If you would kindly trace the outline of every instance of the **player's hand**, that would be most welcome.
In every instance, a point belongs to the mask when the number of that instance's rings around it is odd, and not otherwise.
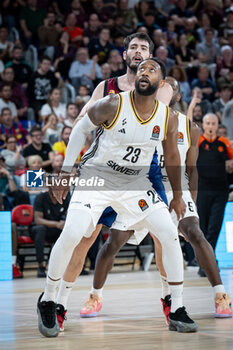
[[[52,189],[53,195],[61,205],[66,198],[70,188],[69,184],[70,178],[70,174],[65,173],[61,173],[58,177],[55,178],[56,181],[54,186]]]
[[[176,212],[177,218],[178,221],[184,217],[186,209],[186,205],[182,197],[177,197],[179,198],[173,198],[171,202],[170,201],[169,212],[172,212],[173,209]]]

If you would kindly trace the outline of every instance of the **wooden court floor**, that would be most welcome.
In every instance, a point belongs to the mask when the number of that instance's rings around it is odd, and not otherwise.
[[[43,338],[37,330],[37,322],[36,305],[39,294],[43,288],[45,280],[27,276],[23,279],[10,282],[0,282],[0,350],[21,350],[25,349],[32,350],[70,350],[77,349],[82,350],[86,349],[91,350],[148,350],[152,349],[169,350],[202,350],[207,349],[233,350],[233,319],[214,319],[213,314],[214,310],[213,293],[206,278],[199,278],[196,271],[185,271],[184,301],[190,314],[197,322],[199,326],[199,333],[183,334],[168,331],[161,311],[159,274],[153,266],[149,272],[120,272],[110,274],[104,293],[102,311],[96,319],[80,319],[79,311],[88,294],[92,281],[92,275],[79,277],[71,294],[65,328],[65,332],[56,338]],[[233,270],[222,270],[221,275],[225,285],[233,300]]]

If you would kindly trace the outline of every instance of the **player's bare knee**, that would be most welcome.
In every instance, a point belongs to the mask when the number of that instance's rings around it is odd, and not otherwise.
[[[194,217],[190,218],[190,217],[181,221],[179,225],[179,229],[193,246],[198,246],[204,243],[205,242],[205,238],[204,235],[199,226],[199,222],[198,218]]]

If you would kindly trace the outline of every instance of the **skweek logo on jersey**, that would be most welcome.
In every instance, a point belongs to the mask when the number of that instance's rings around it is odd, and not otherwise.
[[[178,144],[183,144],[184,142],[184,137],[183,133],[179,131],[178,134]]]
[[[141,210],[144,211],[149,207],[147,203],[144,199],[142,199],[138,201],[138,204]]]
[[[154,140],[158,140],[160,133],[160,129],[159,125],[155,125],[157,126],[154,126],[152,133],[151,139]]]
[[[31,188],[39,188],[44,187],[44,173],[43,169],[39,169],[41,170],[27,170],[26,177],[26,187]]]

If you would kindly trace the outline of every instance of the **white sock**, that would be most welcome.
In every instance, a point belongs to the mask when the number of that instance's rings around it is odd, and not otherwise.
[[[167,277],[160,275],[160,277],[162,288],[162,298],[164,299],[167,295],[171,294],[170,289],[170,285],[168,284]]]
[[[93,286],[90,293],[93,294],[97,294],[101,299],[102,297],[103,288],[99,289],[95,289]]]
[[[12,264],[15,265],[16,263],[16,256],[13,255],[12,258]]]
[[[178,284],[180,285],[170,285],[171,295],[171,312],[175,312],[178,308],[183,307],[183,284]]]
[[[56,281],[51,280],[47,275],[46,282],[46,284],[44,294],[42,297],[41,301],[51,301],[55,302],[56,300],[56,295],[57,289],[59,285],[60,281],[60,279]]]
[[[75,282],[68,282],[62,279],[60,283],[60,284],[57,297],[57,304],[62,304],[64,306],[65,310],[67,309],[67,305],[69,296],[73,286]]]
[[[213,290],[215,294],[215,297],[217,293],[226,293],[224,286],[222,284],[218,284],[220,285],[217,285],[213,287]]]

